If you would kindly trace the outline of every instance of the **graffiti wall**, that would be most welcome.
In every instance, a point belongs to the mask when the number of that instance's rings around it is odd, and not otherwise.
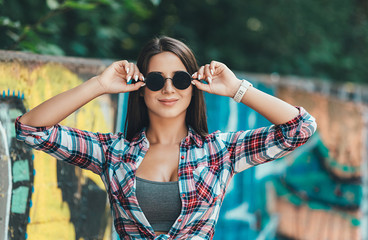
[[[238,73],[238,77],[246,77],[259,89],[283,99],[294,105],[302,106],[317,119],[318,130],[309,142],[283,159],[255,167],[236,175],[229,185],[216,228],[214,240],[251,239],[368,239],[368,87],[349,84],[345,85],[274,75],[255,75]],[[15,140],[14,123],[15,118],[48,98],[73,87],[101,71],[106,65],[103,61],[68,58],[61,58],[0,51],[0,224],[0,239],[119,239],[111,230],[110,212],[104,188],[98,176],[56,160],[41,152],[33,151]],[[92,131],[109,132],[122,129],[126,108],[127,94],[120,94],[117,100],[112,96],[102,96],[88,104],[61,123],[66,125]],[[209,131],[231,131],[257,128],[271,124],[266,119],[247,107],[228,98],[206,94]]]
[[[363,182],[363,175],[368,173],[362,168],[367,165],[366,159],[367,155],[366,143],[367,125],[366,119],[367,103],[362,100],[361,89],[354,91],[345,91],[345,96],[341,93],[335,94],[313,91],[304,91],[284,86],[279,88],[278,95],[292,104],[305,106],[318,120],[318,132],[307,146],[308,150],[294,154],[287,159],[289,165],[285,170],[284,174],[273,180],[269,191],[274,193],[274,201],[268,203],[269,211],[279,215],[278,235],[294,239],[368,239],[363,231],[367,228],[366,223],[367,217],[362,210],[368,199],[362,195],[368,188]],[[346,96],[348,92],[350,99]]]
[[[85,80],[101,71],[105,66],[101,61],[50,57],[27,54],[0,51],[0,87],[1,91],[0,102],[0,157],[0,239],[110,239],[111,231],[111,223],[110,212],[105,191],[102,183],[98,176],[92,173],[58,161],[41,152],[34,151],[15,139],[14,120],[20,115],[47,99],[61,92],[78,85]],[[114,128],[116,105],[110,96],[103,96],[91,102],[63,121],[62,124],[90,131],[111,132]]]
[[[285,158],[252,168],[235,176],[227,192],[221,212],[214,239],[352,239],[367,239],[368,219],[367,211],[368,197],[367,171],[368,167],[367,155],[368,121],[368,86],[340,85],[319,81],[287,77],[281,78],[277,75],[251,75],[237,74],[251,80],[257,88],[297,106],[302,106],[317,119],[318,127],[317,133],[311,138],[309,142]],[[208,108],[209,124],[211,131],[218,129],[223,131],[249,129],[269,125],[270,123],[252,110],[229,99],[206,94]]]

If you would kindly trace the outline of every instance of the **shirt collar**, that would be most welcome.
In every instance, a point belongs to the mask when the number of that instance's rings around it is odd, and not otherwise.
[[[202,147],[203,143],[203,139],[190,125],[188,128],[188,134],[187,138],[189,137],[198,147]]]
[[[188,126],[188,134],[185,138],[185,142],[188,144],[190,144],[190,140],[192,140],[198,147],[202,147],[203,143],[203,140],[201,136],[190,126]],[[135,135],[130,143],[130,146],[134,146],[138,144],[144,140],[148,142],[146,135],[146,127],[144,127],[140,132]]]

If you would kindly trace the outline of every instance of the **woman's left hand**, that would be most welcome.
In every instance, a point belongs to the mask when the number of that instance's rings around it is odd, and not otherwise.
[[[241,81],[235,75],[225,64],[215,61],[211,61],[211,63],[200,67],[198,71],[192,75],[192,79],[199,79],[191,81],[197,88],[206,92],[218,95],[226,96],[230,97],[234,97],[241,83]],[[200,82],[200,80],[205,80],[208,84]]]

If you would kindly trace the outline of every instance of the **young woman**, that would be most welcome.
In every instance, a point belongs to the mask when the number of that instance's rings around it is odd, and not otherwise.
[[[16,124],[17,138],[36,149],[44,151],[64,161],[92,171],[101,176],[107,190],[114,219],[115,228],[121,239],[212,239],[219,212],[228,184],[234,175],[250,167],[282,157],[307,141],[316,129],[316,120],[301,107],[294,107],[283,101],[258,90],[245,80],[240,80],[224,64],[215,61],[198,68],[194,55],[184,43],[168,37],[152,39],[143,49],[138,58],[137,65],[124,60],[113,63],[101,75],[94,77],[77,87],[60,94],[48,100],[17,119]],[[125,128],[125,133],[93,133],[59,125],[59,122],[91,100],[103,94],[129,92],[128,109]],[[272,122],[272,126],[252,130],[224,133],[217,131],[208,135],[203,92],[231,97],[255,110]]]

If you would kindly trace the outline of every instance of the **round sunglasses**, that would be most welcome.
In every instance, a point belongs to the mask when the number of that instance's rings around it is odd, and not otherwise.
[[[156,91],[160,90],[164,87],[166,79],[171,79],[175,88],[182,90],[183,90],[189,87],[191,83],[192,79],[191,75],[187,72],[183,71],[177,71],[172,78],[164,78],[161,73],[157,72],[151,72],[146,76],[145,81],[147,87],[152,91]]]

